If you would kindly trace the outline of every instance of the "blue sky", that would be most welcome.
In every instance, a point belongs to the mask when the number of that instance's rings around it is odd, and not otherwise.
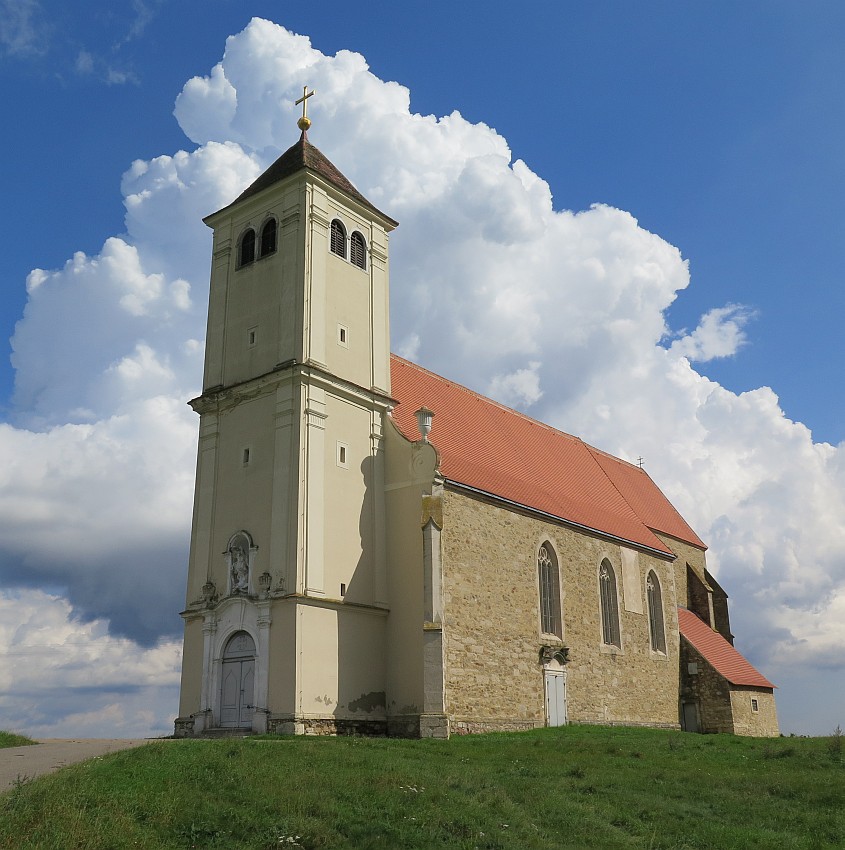
[[[21,701],[5,701],[0,672],[0,723],[58,734],[164,732],[174,714],[196,424],[183,402],[198,392],[209,248],[200,217],[225,203],[296,137],[291,100],[304,80],[315,86],[312,141],[401,225],[391,245],[393,349],[630,460],[644,455],[647,468],[710,545],[710,563],[732,597],[737,644],[777,683],[784,730],[823,733],[841,722],[845,675],[838,649],[845,637],[845,474],[842,383],[845,156],[845,6],[834,2],[574,3],[509,5],[372,3],[356,11],[330,0],[315,9],[287,3],[173,0],[96,3],[0,0],[0,79],[4,100],[2,178],[7,249],[0,260],[1,336],[14,339],[17,378],[8,357],[0,358],[0,541],[0,634],[14,637],[15,658],[33,672]],[[208,77],[220,61],[238,93],[234,116]],[[73,683],[94,654],[114,661],[83,692]],[[67,695],[61,708],[38,680],[46,676]],[[435,266],[414,241],[439,246]],[[415,136],[413,114],[436,116]],[[287,29],[250,25],[256,15]],[[456,195],[433,190],[442,175]],[[356,82],[342,103],[343,80]]]
[[[557,207],[581,209],[599,201],[630,211],[645,228],[662,236],[688,257],[695,285],[682,294],[669,313],[674,328],[691,327],[709,303],[741,302],[756,310],[747,347],[736,357],[711,363],[704,371],[737,392],[763,385],[773,386],[787,415],[810,426],[817,439],[838,443],[843,437],[842,334],[845,244],[841,199],[845,193],[845,50],[845,8],[838,2],[775,2],[523,4],[519,23],[510,4],[488,3],[482,16],[474,4],[369,4],[370,14],[350,18],[346,4],[324,3],[318,11],[291,3],[182,2],[32,3],[32,47],[0,58],[6,115],[1,179],[15,210],[7,207],[5,227],[10,236],[2,267],[3,331],[8,337],[25,301],[21,282],[33,266],[55,267],[77,250],[95,250],[103,234],[119,228],[123,210],[116,185],[131,161],[184,147],[187,142],[171,114],[173,99],[185,81],[215,63],[225,39],[259,14],[309,36],[324,54],[347,48],[362,53],[378,76],[410,87],[413,111],[443,115],[457,108],[468,120],[489,123],[509,141],[513,152],[550,183]],[[7,393],[13,375],[4,362],[0,385]],[[44,240],[45,214],[61,221]],[[91,56],[90,71],[79,57]]]

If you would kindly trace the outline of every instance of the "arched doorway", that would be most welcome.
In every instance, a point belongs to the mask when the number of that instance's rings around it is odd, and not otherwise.
[[[221,727],[248,728],[252,726],[255,674],[255,644],[253,639],[246,631],[238,631],[227,642],[223,655],[222,662],[220,716]]]

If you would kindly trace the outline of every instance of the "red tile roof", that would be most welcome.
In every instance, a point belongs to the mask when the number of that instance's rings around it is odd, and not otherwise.
[[[732,684],[766,688],[776,687],[760,673],[721,635],[688,609],[678,608],[680,633],[704,658],[719,674]]]
[[[410,440],[420,439],[414,412],[424,406],[435,412],[430,440],[440,453],[440,471],[448,480],[551,515],[564,521],[669,555],[672,551],[654,534],[656,530],[701,548],[706,547],[642,469],[591,447],[579,439],[530,418],[392,354],[391,359],[392,394],[398,402],[392,415],[401,432]]]
[[[645,472],[639,467],[591,447],[593,455],[625,499],[647,527],[691,544],[702,549],[708,548]]]

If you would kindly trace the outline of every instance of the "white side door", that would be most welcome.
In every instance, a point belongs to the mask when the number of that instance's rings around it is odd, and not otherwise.
[[[545,677],[546,708],[547,726],[558,726],[565,725],[567,721],[565,671],[545,670]]]

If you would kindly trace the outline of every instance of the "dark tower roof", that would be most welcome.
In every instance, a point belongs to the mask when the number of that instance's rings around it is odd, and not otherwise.
[[[257,194],[289,176],[303,169],[308,169],[324,179],[358,202],[376,213],[395,227],[399,223],[382,212],[366,199],[340,171],[314,146],[308,141],[307,133],[303,131],[299,140],[286,151],[231,203],[222,209],[225,210]]]

